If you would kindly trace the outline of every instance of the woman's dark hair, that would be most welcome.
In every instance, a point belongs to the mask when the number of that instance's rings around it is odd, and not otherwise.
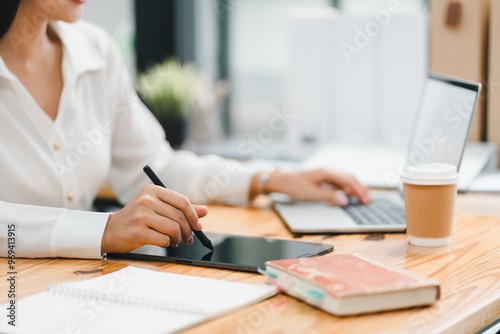
[[[18,10],[21,0],[0,0],[0,38],[1,40],[10,28]]]

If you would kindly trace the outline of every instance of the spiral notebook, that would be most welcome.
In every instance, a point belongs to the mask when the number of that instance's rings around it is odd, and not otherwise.
[[[83,333],[97,334],[102,333],[171,333],[184,329],[275,295],[278,290],[272,286],[234,282],[153,271],[132,267],[128,267],[111,274],[78,282],[50,286],[46,291],[18,300],[18,314],[15,327],[9,326],[5,320],[0,323],[0,333]]]

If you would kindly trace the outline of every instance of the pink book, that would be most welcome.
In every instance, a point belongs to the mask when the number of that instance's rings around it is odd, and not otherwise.
[[[429,305],[438,300],[440,296],[440,283],[436,280],[415,274],[409,271],[389,266],[380,262],[369,259],[357,254],[339,254],[328,256],[270,261],[266,262],[266,269],[265,273],[269,282],[275,284],[288,294],[335,315],[351,315]]]

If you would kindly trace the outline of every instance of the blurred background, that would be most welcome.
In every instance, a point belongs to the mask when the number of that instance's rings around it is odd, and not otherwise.
[[[242,136],[254,134],[269,122],[273,108],[283,108],[286,103],[286,86],[287,70],[290,65],[287,13],[291,8],[321,8],[330,7],[349,12],[364,12],[372,9],[386,6],[387,1],[361,0],[160,0],[135,1],[131,0],[89,0],[85,6],[84,19],[96,23],[108,31],[118,41],[131,74],[135,78],[149,66],[172,57],[183,63],[194,62],[198,68],[208,74],[213,82],[222,79],[230,81],[230,90],[226,101],[221,107],[221,121],[225,134]],[[422,10],[426,8],[426,0],[403,0],[405,10]]]
[[[487,166],[497,169],[500,140],[500,74],[500,25],[500,0],[141,0],[87,0],[83,18],[101,26],[116,39],[141,98],[160,120],[166,115],[171,119],[164,126],[168,135],[175,135],[179,138],[167,138],[175,148],[186,148],[201,154],[210,153],[241,159],[266,158],[302,161],[325,144],[372,145],[401,149],[407,147],[423,85],[429,71],[440,73],[482,83],[483,89],[470,129],[469,142],[480,142],[479,151],[482,161],[474,175]],[[338,155],[345,161],[367,153],[349,149],[348,156]],[[159,101],[166,101],[167,107],[157,108]],[[355,160],[357,165],[368,165]]]

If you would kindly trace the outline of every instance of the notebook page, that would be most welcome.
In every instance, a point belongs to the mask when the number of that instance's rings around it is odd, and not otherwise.
[[[170,333],[203,321],[207,317],[200,315],[194,315],[186,313],[174,313],[156,309],[142,308],[130,305],[110,304],[103,302],[87,301],[71,297],[53,295],[47,292],[43,292],[20,300],[18,304],[17,323],[14,329],[3,321],[0,325],[0,333],[16,333],[63,334],[76,333],[80,334],[139,333]]]
[[[196,310],[200,310],[208,315],[217,314],[222,311],[244,305],[260,299],[268,297],[274,294],[276,290],[275,286],[250,284],[176,274],[152,271],[133,267],[128,267],[115,273],[97,278],[63,285],[95,290],[107,289],[111,292],[117,291],[124,294],[141,298],[156,299],[182,304],[191,304]]]
[[[56,294],[46,291],[18,301],[18,325],[16,329],[21,333],[46,333],[50,334],[69,333],[160,333],[173,332],[197,324],[217,315],[237,309],[274,295],[277,289],[273,286],[248,284],[151,271],[132,267],[128,267],[114,273],[84,281],[60,285],[66,288],[75,288],[79,291],[96,291],[104,294],[116,294],[126,297],[124,302],[120,304],[107,302],[106,298],[88,299],[80,293],[73,297],[70,293]],[[138,299],[150,301],[161,301],[181,304],[198,313],[182,312],[162,309],[153,305],[137,304]],[[0,325],[0,332],[17,333],[3,321]]]

